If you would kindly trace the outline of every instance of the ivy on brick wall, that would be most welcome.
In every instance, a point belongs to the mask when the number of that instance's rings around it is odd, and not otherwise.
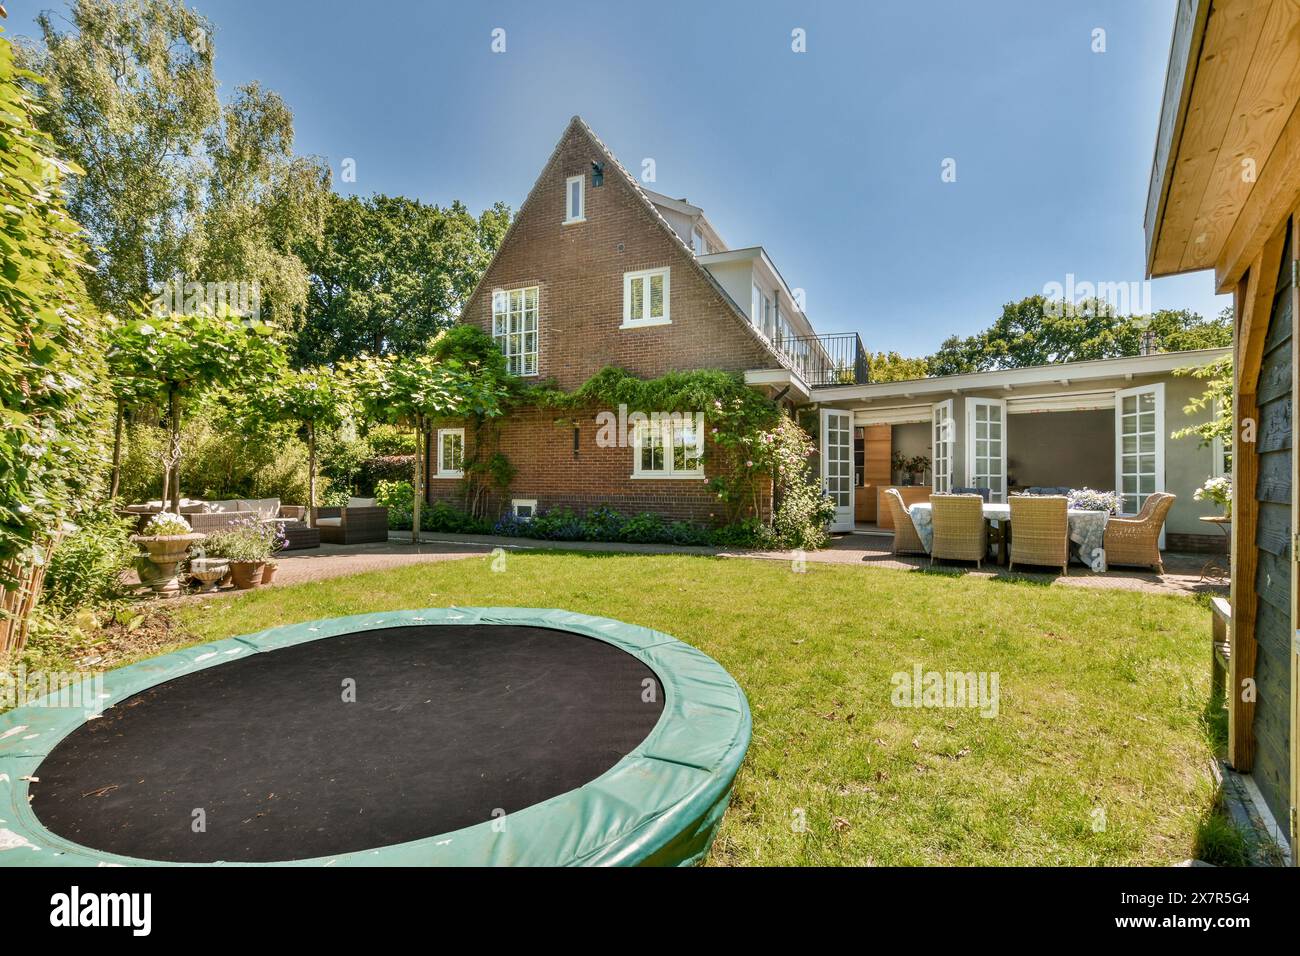
[[[520,399],[539,406],[565,410],[607,409],[616,413],[621,404],[630,412],[703,414],[707,435],[717,453],[705,469],[711,474],[709,485],[723,507],[727,525],[734,525],[756,545],[811,548],[822,546],[834,509],[811,473],[810,461],[815,447],[807,432],[782,412],[776,404],[745,384],[741,375],[717,370],[675,371],[654,379],[641,379],[622,369],[607,366],[571,393],[539,385],[521,394]],[[769,493],[774,508],[763,508]]]

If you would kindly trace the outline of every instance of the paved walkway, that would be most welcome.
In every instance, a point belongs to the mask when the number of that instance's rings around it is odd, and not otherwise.
[[[800,556],[791,551],[747,551],[700,547],[643,544],[545,541],[533,539],[426,532],[418,546],[411,546],[409,533],[393,532],[388,542],[354,546],[324,545],[317,549],[287,552],[279,556],[275,584],[293,584],[417,564],[482,556],[495,548],[657,554],[688,554],[789,562]],[[986,577],[1011,576],[1051,581],[1052,586],[1116,588],[1164,593],[1226,593],[1226,584],[1198,580],[1207,555],[1165,554],[1166,574],[1162,577],[1144,569],[1118,568],[1098,575],[1079,565],[1072,565],[1068,576],[1039,573],[1010,572],[989,563],[979,572],[970,565],[939,565],[953,570]],[[801,555],[807,562],[918,570],[929,567],[929,558],[892,555],[890,534],[877,532],[857,532],[836,537],[827,548]]]

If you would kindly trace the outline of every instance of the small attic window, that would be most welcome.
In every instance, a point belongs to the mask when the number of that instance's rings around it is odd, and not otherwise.
[[[584,221],[584,176],[579,175],[566,178],[566,217],[563,221],[564,224],[576,223]]]

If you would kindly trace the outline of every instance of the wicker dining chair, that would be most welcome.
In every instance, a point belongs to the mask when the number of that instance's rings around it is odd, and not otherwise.
[[[1172,494],[1157,491],[1147,498],[1137,516],[1131,517],[1110,517],[1106,524],[1103,543],[1107,565],[1151,566],[1157,574],[1164,574],[1163,563],[1158,544],[1160,534],[1168,512],[1177,497]]]
[[[922,555],[926,553],[922,542],[900,493],[893,487],[885,490],[885,499],[893,524],[894,531],[893,540],[893,551],[895,555],[905,554]]]
[[[1045,566],[1060,567],[1063,574],[1068,574],[1069,548],[1068,521],[1068,498],[1061,496],[1027,496],[1012,496],[1009,500],[1012,533],[1009,551],[1008,570],[1014,569],[1016,563]]]
[[[983,499],[977,495],[941,495],[931,496],[933,535],[931,554],[931,565],[936,558],[976,562],[977,568],[981,567],[988,550],[988,537],[987,526],[983,513]]]

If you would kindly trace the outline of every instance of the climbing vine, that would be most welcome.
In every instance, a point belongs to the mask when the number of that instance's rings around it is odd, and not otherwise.
[[[741,535],[760,545],[813,548],[824,544],[833,509],[811,474],[810,460],[815,451],[811,438],[774,403],[744,383],[742,376],[718,370],[676,371],[654,379],[640,379],[619,368],[606,367],[571,393],[548,386],[534,387],[519,398],[541,406],[567,410],[626,407],[629,412],[703,414],[707,435],[714,449],[709,486],[721,505],[723,524],[740,526]],[[763,503],[770,499],[774,508],[766,510]]]

